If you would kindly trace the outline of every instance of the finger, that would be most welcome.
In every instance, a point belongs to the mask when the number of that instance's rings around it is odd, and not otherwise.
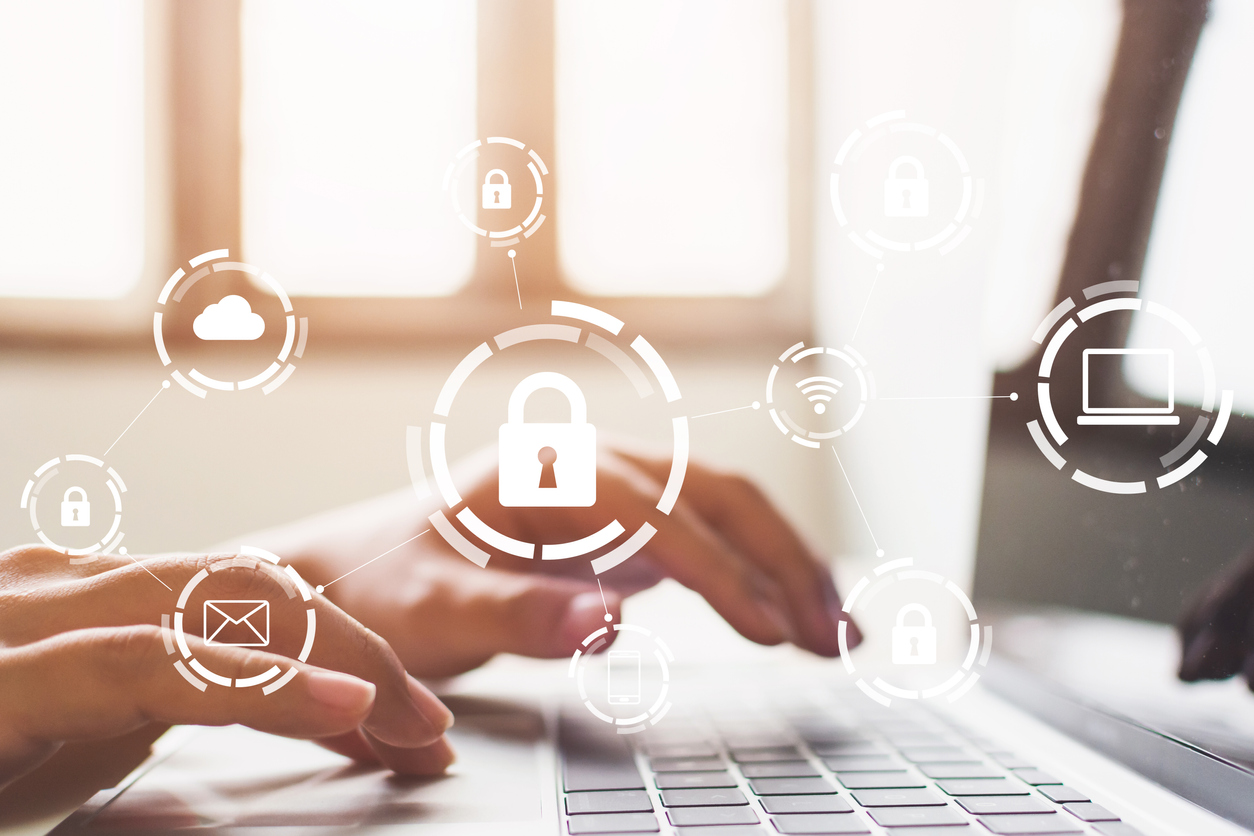
[[[452,715],[429,690],[409,678],[389,644],[318,594],[312,598],[318,626],[308,663],[346,673],[374,684],[378,693],[364,727],[383,740],[399,747],[423,747],[437,740],[452,723]],[[36,597],[38,606],[25,608],[25,615],[48,635],[71,629],[151,623],[174,606],[172,593],[154,581],[153,575],[175,590],[181,589],[193,576],[228,556],[167,555],[143,559],[143,564],[101,561],[101,572],[88,578],[75,579],[41,589]],[[256,567],[237,567],[214,574],[215,593],[226,599],[281,599],[285,594],[279,584],[291,584],[267,564],[259,562]],[[189,630],[201,616],[189,611]],[[276,630],[271,646],[283,643]]]
[[[606,624],[606,614],[614,621],[620,614],[621,596],[607,589],[604,599],[595,584],[542,575],[485,570],[463,561],[430,560],[411,562],[409,569],[413,583],[426,591],[418,602],[401,612],[379,614],[378,630],[389,635],[422,636],[423,643],[399,641],[399,651],[408,669],[429,677],[449,676],[478,666],[502,651],[537,658],[558,658],[571,655],[587,635]]]
[[[654,507],[661,485],[633,467],[608,468],[598,473],[598,486],[620,516],[648,519],[656,523],[657,532],[642,550],[676,580],[699,593],[741,634],[758,643],[771,645],[794,639],[794,633],[780,607],[782,602],[775,583],[747,560],[684,503],[677,504],[670,515],[661,518]]]
[[[443,774],[455,759],[455,754],[447,739],[442,737],[428,746],[413,748],[402,748],[394,747],[366,732],[364,736],[373,749],[392,770],[401,774],[419,776],[433,776]]]
[[[242,676],[262,665],[296,666],[298,673],[286,686],[266,696],[260,688],[199,690],[190,686],[172,665],[159,628],[150,625],[73,631],[0,653],[0,713],[5,719],[5,736],[0,745],[0,775],[14,775],[25,761],[61,741],[122,735],[150,722],[219,726],[240,723],[261,731],[296,738],[321,738],[349,732],[364,721],[372,709],[376,691],[373,684],[356,678],[283,659],[275,655],[240,648],[196,645],[196,655],[223,675]]]
[[[314,742],[331,751],[349,758],[359,763],[374,764],[382,764],[382,759],[374,750],[362,731],[358,728],[343,734],[319,739]]]
[[[787,602],[787,611],[804,647],[823,655],[838,655],[838,623],[844,615],[830,571],[817,558],[795,530],[754,483],[743,477],[716,473],[699,465],[691,465],[687,471],[685,502],[735,548],[757,567],[772,577],[783,591]],[[660,480],[669,472],[670,463],[628,455],[629,460]],[[860,632],[850,621],[849,647],[856,646],[861,640]]]

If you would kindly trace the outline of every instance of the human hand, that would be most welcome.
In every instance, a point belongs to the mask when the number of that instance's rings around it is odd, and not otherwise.
[[[443,733],[451,723],[451,714],[430,692],[409,676],[387,644],[323,598],[314,598],[319,630],[308,664],[256,649],[205,644],[187,636],[197,658],[224,676],[246,676],[274,665],[298,668],[297,677],[267,696],[258,687],[239,689],[212,686],[204,693],[191,686],[174,668],[157,621],[161,612],[173,610],[176,594],[162,587],[152,574],[177,591],[215,558],[173,555],[145,558],[103,556],[88,564],[72,566],[64,554],[41,547],[24,547],[0,554],[0,787],[38,766],[67,741],[117,737],[150,724],[243,725],[278,735],[315,740],[349,757],[382,763],[403,774],[435,774],[443,771],[454,758]],[[250,571],[232,569],[224,583],[239,598],[264,598],[274,582]]]
[[[1241,673],[1254,690],[1254,547],[1250,547],[1243,556],[1212,578],[1186,605],[1177,625],[1183,649],[1178,678],[1189,682],[1207,679],[1224,679]]]
[[[647,520],[658,532],[638,555],[600,576],[606,588],[604,605],[588,560],[541,561],[495,554],[485,570],[473,565],[432,532],[330,586],[325,593],[389,641],[412,674],[441,677],[469,670],[502,651],[543,658],[568,656],[589,633],[604,625],[605,612],[617,619],[622,598],[670,576],[701,594],[743,635],[765,645],[789,641],[823,656],[836,656],[840,601],[828,570],[752,481],[689,463],[683,494],[669,516],[655,509],[671,463],[620,447],[598,449],[598,501],[593,508],[505,508],[499,505],[495,455],[490,451],[460,466],[457,481],[466,502],[480,518],[503,534],[528,542],[566,542],[588,534],[590,511],[599,522],[618,518],[629,531]],[[292,559],[304,575],[325,584],[428,528],[427,516],[436,506],[416,510],[413,494],[408,490],[250,539]],[[862,637],[851,623],[848,646],[854,647]]]

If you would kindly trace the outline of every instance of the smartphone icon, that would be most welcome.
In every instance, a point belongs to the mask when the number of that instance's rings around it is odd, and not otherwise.
[[[641,701],[641,654],[637,651],[612,651],[608,651],[608,702],[612,705],[638,705]]]

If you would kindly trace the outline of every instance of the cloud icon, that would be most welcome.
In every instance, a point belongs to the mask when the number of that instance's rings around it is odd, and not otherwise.
[[[261,316],[252,312],[247,300],[237,295],[224,296],[218,303],[208,305],[202,313],[195,318],[193,325],[194,334],[200,339],[208,341],[249,341],[259,339],[265,331],[265,323]]]

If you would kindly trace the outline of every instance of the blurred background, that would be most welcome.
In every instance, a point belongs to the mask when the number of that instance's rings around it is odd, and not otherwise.
[[[882,547],[972,586],[990,408],[994,377],[1033,355],[1032,331],[1053,306],[1088,157],[1128,8],[1116,0],[908,0],[812,3],[801,0],[342,2],[279,0],[0,1],[0,10],[0,426],[0,547],[33,539],[19,495],[37,466],[68,451],[101,456],[157,392],[166,374],[151,343],[156,296],[171,273],[198,253],[222,248],[276,276],[310,324],[309,345],[293,377],[271,394],[162,392],[107,458],[126,480],[125,541],[131,553],[195,549],[408,485],[404,428],[428,422],[440,385],[465,353],[502,329],[548,317],[548,299],[572,299],[610,311],[654,343],[674,371],[690,417],[763,401],[768,371],[794,343],[856,344],[873,369],[879,397],[853,432],[836,441],[848,482],[830,454],[787,442],[762,411],[743,409],[692,421],[693,456],[755,477],[790,518],[855,579]],[[1223,318],[1254,303],[1249,260],[1234,261],[1230,244],[1250,227],[1249,189],[1229,189],[1221,170],[1248,170],[1250,59],[1241,52],[1254,24],[1241,0],[1215,2],[1184,100],[1189,130],[1174,137],[1165,184],[1173,209],[1158,216],[1141,287],[1207,331],[1220,381],[1236,389],[1239,414],[1254,398],[1254,360],[1245,331]],[[837,150],[869,118],[895,109],[950,136],[982,184],[982,211],[960,248],[876,259],[850,242],[834,216],[827,184]],[[447,167],[468,141],[487,136],[517,137],[546,161],[545,224],[510,257],[461,225],[442,186]],[[1117,590],[1104,608],[1134,612],[1131,592]],[[1180,601],[1177,597],[1145,616],[1168,620]],[[1039,455],[1021,466],[1056,477]],[[634,432],[626,415],[604,431]],[[500,421],[484,416],[484,445]],[[1199,217],[1216,219],[1199,241]]]

